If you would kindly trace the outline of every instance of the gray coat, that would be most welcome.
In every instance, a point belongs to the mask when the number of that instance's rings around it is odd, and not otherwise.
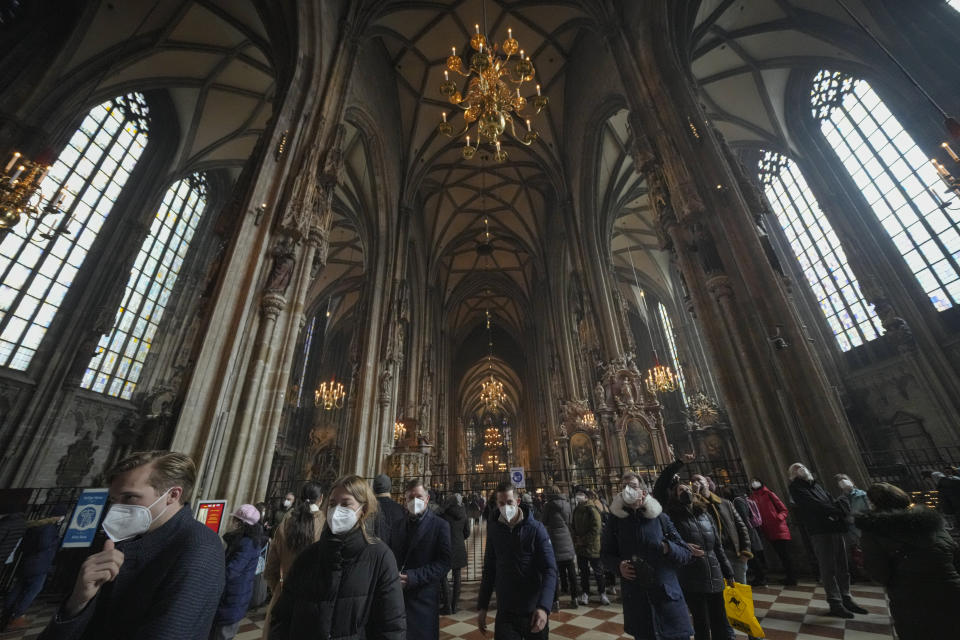
[[[554,495],[549,497],[542,511],[541,519],[549,534],[557,562],[572,561],[575,557],[575,551],[569,526],[571,519],[570,504],[558,495]]]

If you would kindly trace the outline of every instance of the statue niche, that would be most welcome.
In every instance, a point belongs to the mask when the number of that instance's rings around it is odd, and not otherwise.
[[[595,476],[595,452],[593,443],[590,437],[586,433],[579,432],[572,435],[569,444],[573,470],[572,468],[574,481],[579,483],[591,479]]]

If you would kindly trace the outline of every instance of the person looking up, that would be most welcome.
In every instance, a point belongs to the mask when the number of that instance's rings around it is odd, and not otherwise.
[[[795,462],[788,470],[790,481],[789,489],[799,519],[808,532],[819,565],[820,577],[826,593],[826,598],[830,608],[828,615],[845,619],[853,618],[855,614],[869,613],[853,601],[850,591],[850,580],[844,536],[849,530],[846,511],[824,488],[804,464]]]
[[[396,523],[391,534],[392,550],[399,564],[399,577],[402,588],[407,622],[407,640],[439,639],[439,603],[442,580],[451,567],[451,538],[449,524],[429,508],[430,496],[421,479],[413,479],[408,482],[404,493],[407,515],[402,522]]]
[[[758,478],[753,478],[750,483],[750,497],[758,507],[761,519],[761,530],[780,560],[785,572],[784,586],[793,586],[797,584],[790,548],[792,537],[786,521],[788,516],[788,509],[781,499]]]
[[[602,542],[602,556],[606,567],[622,576],[624,631],[638,640],[688,640],[693,633],[685,600],[678,579],[677,570],[693,560],[692,553],[661,506],[638,476],[628,471],[622,478],[622,491],[614,497],[610,507],[612,517],[604,527]]]
[[[708,501],[690,485],[678,482],[674,487],[667,511],[680,536],[687,544],[693,557],[692,562],[679,568],[679,581],[693,620],[695,640],[733,640],[734,633],[727,620],[723,594],[725,586],[733,584],[733,569],[723,550],[719,532],[708,512]]]
[[[223,547],[217,534],[195,519],[188,503],[196,481],[196,469],[192,460],[184,454],[167,451],[136,452],[118,463],[107,475],[110,505],[102,524],[108,538],[100,551],[88,557],[81,567],[73,589],[40,637],[44,640],[136,640],[147,638],[206,640],[224,587]]]
[[[335,481],[323,506],[326,517],[319,540],[311,544],[295,558],[286,575],[283,588],[272,612],[269,631],[270,640],[327,640],[331,638],[362,638],[366,640],[404,640],[406,628],[402,591],[394,556],[384,542],[369,533],[367,524],[377,511],[377,502],[367,481],[359,476],[344,476]]]
[[[556,590],[557,572],[552,545],[543,524],[531,517],[528,508],[519,503],[513,485],[503,481],[493,493],[494,506],[487,522],[487,542],[478,601],[478,629],[485,634],[487,612],[492,594],[496,591],[497,605],[494,640],[546,640],[548,636],[548,620]]]

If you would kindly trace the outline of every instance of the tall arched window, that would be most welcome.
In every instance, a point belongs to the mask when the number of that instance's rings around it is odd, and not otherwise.
[[[928,158],[888,109],[868,83],[844,73],[822,70],[815,77],[811,93],[811,102],[814,116],[820,123],[822,132],[861,191],[936,309],[942,311],[960,302],[960,221],[955,211],[947,207],[943,195],[944,187]]]
[[[774,152],[765,152],[759,163],[760,182],[826,318],[842,350],[846,351],[867,341],[872,340],[882,333],[881,325],[872,307],[865,300],[839,240],[796,164],[784,155]]]
[[[147,144],[148,126],[148,110],[142,94],[132,93],[105,102],[91,109],[53,165],[41,185],[41,190],[48,196],[63,187],[63,224],[54,223],[55,228],[26,221],[7,232],[0,243],[0,365],[19,370],[27,369],[86,255]]]
[[[687,398],[685,391],[685,378],[680,364],[678,351],[673,327],[666,308],[661,302],[658,302],[658,310],[663,330],[665,334],[672,366],[676,373],[677,385],[685,407]]]
[[[206,208],[206,184],[202,174],[196,174],[173,184],[167,191],[152,224],[148,237],[144,240],[128,279],[122,302],[117,312],[114,328],[100,340],[97,354],[93,356],[82,380],[82,387],[126,399],[131,397],[141,374],[142,368],[201,216]]]

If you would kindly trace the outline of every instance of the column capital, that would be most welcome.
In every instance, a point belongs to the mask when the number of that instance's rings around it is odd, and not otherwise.
[[[725,275],[714,275],[708,279],[706,283],[709,291],[717,301],[727,298],[733,298],[734,294],[733,288],[729,277]]]
[[[273,292],[266,292],[261,301],[261,309],[264,317],[272,320],[276,320],[282,310],[286,308],[287,300],[281,293]]]

